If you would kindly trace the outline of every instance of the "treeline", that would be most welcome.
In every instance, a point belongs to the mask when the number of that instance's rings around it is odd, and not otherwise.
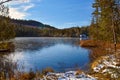
[[[86,27],[80,27],[82,28],[78,27],[74,27],[65,29],[58,29],[52,26],[45,24],[42,23],[37,21],[31,20],[22,20],[10,19],[11,23],[13,23],[15,26],[14,27],[16,35],[16,37],[79,37],[80,34],[84,34],[88,35],[88,29],[87,25]]]
[[[98,40],[110,41],[115,43],[120,42],[120,0],[95,0],[95,3],[93,3],[93,8],[95,9],[93,13],[93,17],[92,22],[90,28],[91,39],[92,38]]]
[[[83,27],[79,28],[81,27],[76,27],[65,29],[61,29],[46,27],[42,28],[32,27],[21,25],[15,24],[14,29],[15,29],[16,37],[79,37],[79,35],[84,33],[84,34],[88,35],[88,27]]]
[[[15,37],[78,37],[81,35],[79,34],[84,34],[88,35],[89,28],[87,27],[89,26],[79,27],[75,27],[63,29],[58,29],[54,27],[49,25],[43,24],[39,22],[31,20],[20,20],[10,19],[8,16],[7,18],[2,16],[0,16],[0,42],[1,40],[3,41],[8,39],[8,40]]]

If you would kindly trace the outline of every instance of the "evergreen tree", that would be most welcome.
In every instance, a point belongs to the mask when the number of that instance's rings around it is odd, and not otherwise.
[[[15,34],[14,32],[14,28],[10,21],[9,16],[8,18],[9,12],[9,8],[2,4],[0,6],[0,41],[3,41],[8,40],[12,38],[14,38]],[[0,3],[1,3],[1,2],[0,1]]]
[[[93,18],[90,29],[91,31],[92,36],[96,39],[96,38],[100,40],[105,40],[114,41],[115,43],[117,42],[117,38],[119,38],[116,36],[120,34],[119,28],[120,28],[119,24],[120,26],[120,0],[95,0],[95,3],[93,3],[93,8],[95,8],[95,11],[93,13]]]

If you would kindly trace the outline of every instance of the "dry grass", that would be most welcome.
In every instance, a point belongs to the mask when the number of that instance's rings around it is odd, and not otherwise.
[[[41,80],[48,72],[53,72],[53,69],[52,68],[46,68],[42,70],[42,72],[39,71],[34,72],[31,70],[29,72],[20,72],[18,71],[15,74],[14,71],[13,72],[10,71],[11,72],[7,71],[7,73],[6,73],[3,71],[3,72],[0,72],[0,80]],[[8,76],[7,75],[8,75]],[[6,77],[7,76],[7,77]]]
[[[114,44],[112,42],[106,41],[92,40],[82,40],[80,41],[80,45],[81,47],[94,48],[99,48],[97,47],[106,48],[108,49],[109,48],[114,49]],[[120,49],[120,44],[119,42],[116,46],[117,49]]]
[[[42,74],[46,75],[48,72],[54,72],[54,70],[52,68],[48,67],[42,70]]]
[[[83,71],[79,69],[77,70],[76,71],[76,75],[79,75],[83,73]]]
[[[85,47],[97,47],[98,45],[96,41],[90,40],[81,40],[80,42],[80,46]]]
[[[107,42],[103,41],[99,41],[91,40],[83,40],[81,41],[80,42],[80,46],[87,48],[89,48],[91,50],[91,54],[89,55],[92,61],[101,56],[103,56],[109,54],[113,54],[114,52],[114,44],[110,42],[105,41]],[[120,50],[120,44],[117,44],[117,50]]]
[[[120,44],[116,44],[118,45],[116,46],[117,52],[115,52],[114,44],[110,42],[101,41],[87,40],[82,40],[81,42],[80,40],[80,45],[83,47],[90,49],[91,53],[89,54],[91,61],[91,68],[93,68],[97,65],[100,64],[98,60],[104,58],[101,56],[105,56],[106,55],[118,53],[120,53],[120,48]],[[97,80],[120,80],[118,79],[111,79],[109,74],[105,74],[94,72],[91,70],[92,71],[88,73],[95,77],[100,78]],[[119,56],[119,57],[120,59],[120,56],[118,55],[120,55],[120,54],[119,54],[118,54],[117,57]]]
[[[99,47],[108,48],[113,46],[113,44],[111,43],[106,41],[105,43],[105,41],[93,40],[81,40],[80,42],[80,46],[85,47],[87,47],[90,48],[88,47],[93,48]]]
[[[0,43],[0,52],[7,51],[13,51],[15,46],[14,45],[12,42],[2,42],[4,43]]]

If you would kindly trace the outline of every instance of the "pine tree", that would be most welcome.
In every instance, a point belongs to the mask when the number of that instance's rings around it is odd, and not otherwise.
[[[120,0],[95,0],[95,3],[93,3],[93,8],[95,8],[95,11],[93,13],[93,19],[91,25],[91,31],[93,32],[91,32],[95,39],[97,36],[97,39],[102,40],[114,41],[116,44],[117,40],[117,35],[119,35],[119,31],[117,30],[120,30],[119,28],[120,20]]]
[[[95,8],[95,11],[93,13],[93,17],[90,29],[91,34],[94,39],[100,40],[109,41],[114,43],[114,48],[116,53],[116,45],[119,41],[120,43],[120,0],[95,0],[95,3],[93,3],[93,8]]]
[[[93,16],[90,29],[90,33],[94,39],[98,39],[99,27],[98,23],[99,23],[100,9],[99,5],[99,1],[97,0],[95,0],[95,4],[94,2],[92,7],[95,8],[94,12],[92,14]]]

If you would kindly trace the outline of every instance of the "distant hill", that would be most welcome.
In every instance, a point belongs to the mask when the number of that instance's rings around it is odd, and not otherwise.
[[[40,22],[33,20],[22,20],[12,19],[4,17],[0,16],[1,20],[4,19],[8,20],[10,19],[10,23],[5,23],[6,25],[10,25],[8,24],[12,25],[12,26],[14,30],[16,38],[17,37],[79,37],[80,34],[84,34],[88,35],[89,29],[89,27],[78,27],[80,26],[74,27],[63,29],[58,29],[50,25],[44,24]]]
[[[44,28],[57,29],[55,27],[45,24],[42,23],[34,20],[21,20],[15,19],[11,19],[12,23],[19,25],[30,27],[40,28],[40,29]]]
[[[9,18],[12,23],[16,25],[20,25],[26,27],[38,28],[43,29],[47,29],[45,28],[52,29],[58,29],[50,25],[41,23],[41,22],[34,20],[27,20],[13,19]],[[0,16],[0,18],[4,19],[8,19],[6,17],[2,16]]]

